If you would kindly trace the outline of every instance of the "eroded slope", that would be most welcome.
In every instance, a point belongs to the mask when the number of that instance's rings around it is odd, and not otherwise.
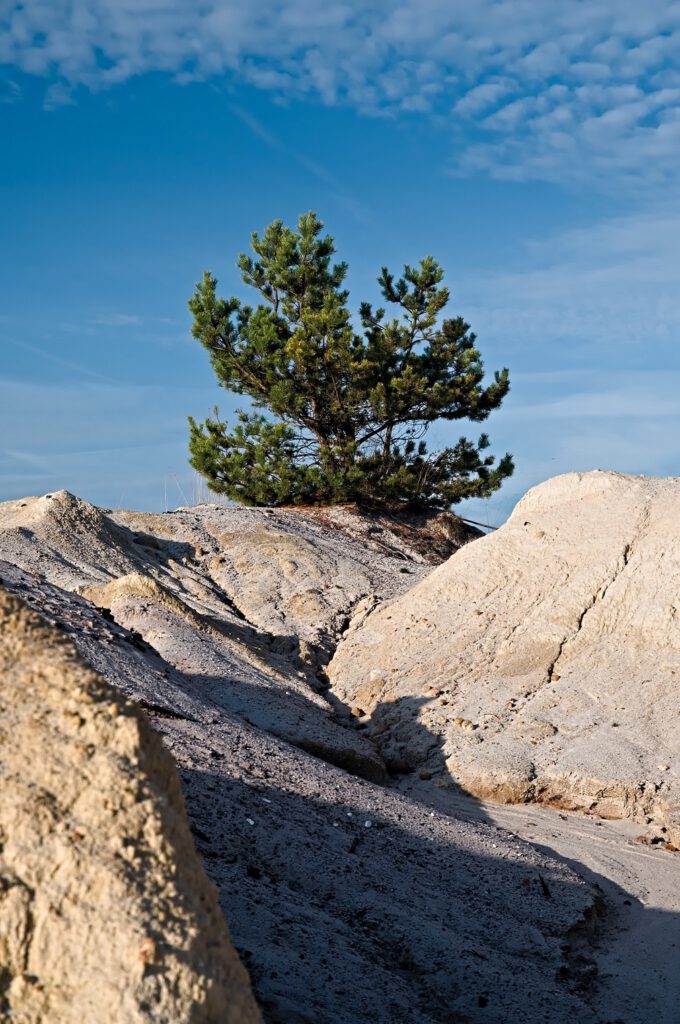
[[[473,794],[502,801],[544,800],[613,817],[650,816],[680,838],[678,784],[680,777],[680,482],[597,472],[559,477],[528,492],[501,530],[464,548],[399,599],[378,609],[342,642],[329,669],[334,692],[372,716],[366,732],[375,739],[389,767],[396,772],[418,769],[446,783],[452,778]]]
[[[247,974],[233,948],[215,895],[193,846],[175,767],[163,744],[134,707],[82,662],[60,633],[0,587],[0,1019],[28,1024],[141,1024],[172,1021],[181,1024],[254,1024],[260,1019]]]
[[[147,709],[179,767],[194,835],[231,926],[235,945],[248,966],[266,1024],[438,1024],[482,1020],[497,1024],[592,1023],[600,1019],[581,989],[591,969],[579,959],[584,938],[595,923],[596,891],[567,866],[491,825],[463,823],[338,769],[252,725],[214,700],[199,682],[189,680],[127,630],[111,622],[85,600],[5,563],[0,568],[4,583],[51,619],[101,672]]]
[[[95,605],[107,608],[117,622],[140,633],[191,686],[200,686],[206,698],[310,752],[374,780],[384,779],[384,767],[371,740],[343,727],[350,712],[327,694],[324,670],[342,629],[381,600],[402,592],[444,556],[475,534],[449,513],[407,521],[342,507],[323,510],[262,510],[206,505],[162,515],[103,511],[65,491],[0,504],[0,557],[65,589],[84,594]]]

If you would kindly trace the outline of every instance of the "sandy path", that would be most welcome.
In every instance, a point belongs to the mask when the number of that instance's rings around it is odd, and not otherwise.
[[[680,855],[637,843],[635,838],[646,832],[645,827],[629,821],[605,821],[533,805],[494,805],[443,790],[434,790],[427,783],[411,782],[398,786],[403,792],[465,821],[488,821],[517,835],[565,862],[602,889],[608,911],[593,948],[587,951],[597,964],[598,976],[592,998],[605,1024],[680,1024]]]

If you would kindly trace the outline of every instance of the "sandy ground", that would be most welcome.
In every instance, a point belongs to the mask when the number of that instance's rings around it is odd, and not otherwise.
[[[85,660],[146,710],[178,763],[195,839],[249,970],[267,1024],[573,1024],[680,1024],[680,855],[634,842],[640,834],[659,838],[660,826],[598,820],[532,805],[495,806],[462,796],[445,786],[446,776],[420,781],[417,771],[385,786],[366,781],[370,737],[356,728],[349,707],[314,687],[315,671],[346,628],[370,629],[372,601],[395,596],[430,572],[429,565],[398,547],[400,537],[358,538],[291,514],[207,508],[162,516],[120,512],[115,519],[64,493],[0,506],[0,553],[2,581],[69,635]],[[430,733],[410,714],[405,739],[442,762]],[[310,748],[309,733],[323,738],[323,749]]]
[[[677,1024],[680,1020],[680,853],[668,853],[660,843],[652,847],[637,841],[638,837],[659,835],[657,828],[650,831],[628,820],[609,821],[532,805],[497,805],[441,790],[411,778],[398,784],[398,790],[459,820],[493,823],[531,843],[539,850],[561,860],[601,890],[607,910],[589,953],[598,968],[592,998],[604,1024]]]

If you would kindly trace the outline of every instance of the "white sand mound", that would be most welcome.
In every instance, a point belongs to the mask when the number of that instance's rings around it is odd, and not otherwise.
[[[465,547],[400,599],[381,607],[342,641],[329,670],[335,695],[373,715],[368,732],[374,736],[389,767],[398,772],[415,768],[454,778],[469,792],[503,802],[542,800],[611,817],[652,817],[680,836],[680,480],[640,478],[605,471],[561,476],[531,490],[517,506],[509,521],[494,534]]]
[[[128,532],[120,529],[100,509],[64,490],[49,494],[0,503],[0,535],[2,539],[2,557],[18,566],[30,566],[31,571],[43,573],[69,589],[83,582],[103,582],[132,571],[136,568],[135,550]]]
[[[339,632],[355,614],[406,589],[444,555],[475,533],[447,513],[408,521],[359,512],[351,507],[301,510],[267,510],[205,505],[161,515],[139,512],[101,510],[65,491],[0,504],[0,558],[67,590],[77,590],[98,606],[107,608],[118,623],[138,632],[193,686],[201,686],[204,697],[312,753],[377,781],[384,778],[384,765],[367,738],[336,723],[351,716],[326,697],[323,672]]]
[[[103,511],[62,489],[51,495],[0,503],[0,558],[67,590],[76,590],[97,605],[109,609],[119,624],[139,633],[192,685],[200,685],[206,697],[310,752],[373,779],[384,778],[384,768],[372,744],[361,734],[338,726],[335,706],[325,697],[321,668],[327,663],[337,633],[356,609],[405,590],[430,568],[418,547],[451,549],[456,539],[444,537],[448,517],[432,517],[431,528],[383,521],[379,517],[343,510],[278,511],[205,505],[166,514]]]
[[[496,797],[523,773],[522,751],[528,748],[543,771],[541,731],[520,733],[537,718],[531,702],[558,685],[580,636],[635,563],[637,543],[625,551],[624,532],[634,526],[621,494],[648,484],[608,475],[571,479],[541,517],[554,520],[555,553],[532,512],[504,529],[514,539],[508,554],[496,538],[478,541],[426,579],[447,537],[354,510],[271,510],[200,507],[163,515],[98,510],[66,494],[0,504],[0,574],[4,584],[66,632],[87,662],[147,711],[178,763],[193,831],[268,1024],[428,1024],[481,1019],[501,1024],[623,1021],[638,1024],[653,1001],[658,1022],[674,1022],[678,992],[667,951],[677,945],[675,857],[657,835],[655,849],[623,840],[637,831],[631,823],[584,823],[581,817],[477,803],[451,791],[449,767],[474,782],[475,756],[497,747]],[[493,694],[497,675],[512,694],[520,687],[514,734],[473,715],[475,698]],[[378,742],[392,770],[418,765],[421,770],[398,780],[417,800],[365,780],[385,773]],[[511,828],[557,850],[567,864],[490,825],[496,812],[521,817]],[[616,527],[593,532],[589,523],[604,493]],[[390,616],[431,592],[431,612],[409,611],[391,634]],[[450,603],[451,566],[470,566],[468,582]],[[322,668],[344,635],[333,676],[339,697],[328,690]],[[495,662],[500,663],[480,690],[473,669]],[[518,582],[540,575],[539,596],[524,593]],[[589,885],[567,865],[575,858],[587,866]],[[601,793],[595,810],[620,810]],[[644,934],[648,960],[639,957],[637,934]],[[671,798],[668,791],[653,789],[651,803]],[[530,559],[540,555],[549,567],[542,575]],[[566,610],[554,604],[561,590],[570,596]],[[597,963],[607,977],[605,990],[595,977]],[[532,779],[521,792],[540,798]],[[649,606],[661,623],[659,596]],[[336,669],[345,659],[347,688]],[[629,944],[610,941],[619,928]],[[449,626],[458,613],[460,638]]]

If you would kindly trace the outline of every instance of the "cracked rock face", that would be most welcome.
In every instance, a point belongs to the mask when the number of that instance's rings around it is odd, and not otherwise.
[[[647,479],[606,472],[562,475],[528,492],[503,528],[461,550],[403,596],[375,611],[359,629],[348,631],[328,670],[337,697],[372,714],[368,728],[392,772],[417,770],[457,782],[473,794],[507,803],[535,799],[611,817],[652,817],[678,841],[680,829],[680,479]]]
[[[59,633],[14,596],[0,588],[0,1019],[28,1024],[142,1024],[165,1021],[192,1024],[256,1024],[260,1019],[247,974],[234,950],[213,889],[194,850],[175,767],[158,736],[129,702],[84,664]]]

